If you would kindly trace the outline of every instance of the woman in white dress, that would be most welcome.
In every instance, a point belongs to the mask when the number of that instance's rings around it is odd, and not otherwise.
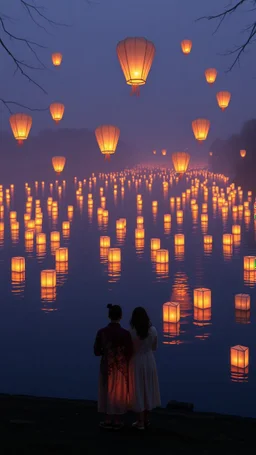
[[[137,307],[133,312],[130,323],[131,327],[131,333],[133,344],[133,355],[130,361],[129,368],[129,400],[131,409],[137,413],[137,420],[133,425],[136,429],[143,430],[150,424],[149,419],[149,411],[161,405],[159,388],[157,370],[154,354],[157,348],[157,331],[152,325],[145,309],[141,307]]]

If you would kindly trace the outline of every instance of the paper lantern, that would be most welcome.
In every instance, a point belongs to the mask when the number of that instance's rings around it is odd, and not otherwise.
[[[103,248],[110,248],[111,240],[109,236],[101,236],[100,239],[100,247]]]
[[[123,221],[119,219],[120,220],[116,220],[116,230],[122,230],[124,229],[124,225]]]
[[[157,208],[158,206],[158,201],[152,201],[152,208]]]
[[[151,250],[155,251],[160,249],[161,247],[161,242],[159,238],[152,238],[151,241]]]
[[[161,263],[165,264],[169,262],[169,251],[165,249],[158,249],[156,252],[156,261],[157,263]]]
[[[181,41],[181,47],[183,54],[187,55],[190,54],[190,53],[192,49],[192,41],[188,39],[185,39]]]
[[[44,233],[39,233],[38,235],[37,233],[36,240],[36,244],[39,245],[45,245],[46,243],[46,234]]]
[[[142,228],[136,228],[135,231],[135,239],[144,239],[145,237],[145,230]]]
[[[55,258],[56,262],[67,262],[68,260],[68,248],[64,247],[62,247],[57,249],[56,248],[55,254]]]
[[[132,93],[139,95],[139,87],[145,84],[152,65],[155,54],[155,47],[153,43],[144,38],[138,37],[132,38],[127,38],[117,44],[117,55],[127,84],[132,86]]]
[[[126,218],[120,218],[119,221],[123,223],[124,228],[126,228],[126,224],[127,224]]]
[[[54,170],[57,174],[58,175],[63,171],[65,166],[66,160],[67,159],[63,156],[56,156],[52,158],[52,165]]]
[[[25,233],[25,240],[33,240],[34,238],[34,231],[32,230],[26,230]]]
[[[177,219],[183,219],[183,210],[177,210],[176,215]]]
[[[59,66],[61,65],[62,59],[63,57],[61,53],[57,52],[58,53],[53,53],[52,56],[52,61],[53,65],[58,67]]]
[[[233,238],[232,234],[223,234],[223,245],[233,245]]]
[[[212,84],[216,81],[217,75],[217,70],[214,68],[209,68],[205,70],[205,76],[207,83]]]
[[[242,368],[246,368],[249,364],[249,348],[241,345],[237,345],[230,348],[230,361],[231,365],[237,367]]]
[[[236,294],[235,297],[235,309],[240,310],[246,311],[250,310],[250,295],[246,294]]]
[[[174,241],[176,246],[184,246],[185,244],[185,238],[184,234],[175,234]]]
[[[144,225],[144,217],[142,216],[137,216],[137,226],[141,226],[140,227]]]
[[[244,150],[240,150],[240,155],[243,159],[246,155],[246,150],[242,149]]]
[[[212,245],[213,239],[212,235],[204,235],[204,245]]]
[[[65,108],[64,104],[55,102],[51,104],[49,109],[53,120],[58,124],[62,119],[64,114]]]
[[[233,225],[232,228],[232,234],[235,235],[241,235],[241,226],[239,225]]]
[[[16,220],[17,218],[17,212],[15,211],[10,211],[10,220]]]
[[[171,214],[164,214],[164,223],[171,223]]]
[[[52,231],[50,234],[50,241],[53,242],[60,242],[60,232],[58,231]]]
[[[70,222],[68,221],[63,221],[62,224],[62,230],[65,231],[70,230]]]
[[[167,302],[163,304],[163,322],[170,323],[176,323],[180,321],[180,303],[174,302]]]
[[[184,152],[177,152],[172,154],[172,160],[174,168],[176,173],[181,174],[185,173],[187,170],[189,163],[190,159],[190,155],[188,153]]]
[[[25,139],[26,140],[27,139],[32,125],[32,117],[26,114],[20,113],[15,114],[11,115],[10,119],[10,123],[11,127],[14,137],[19,145],[22,145]]]
[[[196,288],[198,289],[194,289],[194,306],[198,308],[204,309],[211,308],[211,290],[206,288]]]
[[[204,223],[208,223],[208,214],[204,213],[202,213],[201,216],[201,222]]]
[[[27,226],[28,230],[34,230],[35,228],[35,220],[30,220],[27,222]]]
[[[121,249],[119,248],[109,248],[108,257],[108,261],[112,263],[116,263],[121,262]]]
[[[109,214],[108,210],[103,210],[103,215],[102,213],[103,218],[107,219],[109,215]]]
[[[256,261],[256,257],[254,256],[244,256],[244,270],[247,271],[255,271]]]
[[[106,159],[110,159],[110,155],[114,154],[116,151],[117,146],[119,139],[120,134],[120,130],[118,127],[111,125],[103,125],[96,128],[95,133],[96,139],[101,152],[105,157]]]
[[[41,273],[41,287],[44,288],[52,288],[56,286],[56,271],[54,270],[42,270]]]
[[[217,102],[219,106],[222,110],[225,110],[228,106],[230,102],[231,97],[231,93],[227,91],[221,91],[216,94]]]
[[[192,122],[192,128],[195,138],[200,142],[206,140],[209,132],[210,126],[210,121],[206,119],[200,119],[197,119]]]
[[[11,262],[11,270],[12,272],[21,273],[25,272],[25,258],[23,257],[12,257]]]

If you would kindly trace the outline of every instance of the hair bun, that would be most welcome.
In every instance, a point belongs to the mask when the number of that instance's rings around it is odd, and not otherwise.
[[[109,309],[110,309],[114,306],[112,304],[108,304],[107,307]]]

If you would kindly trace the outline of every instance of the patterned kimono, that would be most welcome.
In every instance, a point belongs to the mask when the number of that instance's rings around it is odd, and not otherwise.
[[[110,415],[120,415],[126,413],[128,406],[128,381],[129,377],[128,370],[129,361],[131,357],[133,348],[131,336],[129,332],[121,327],[119,323],[111,323],[104,328],[99,330],[96,336],[94,347],[94,354],[101,357],[99,380],[98,407],[98,411]]]

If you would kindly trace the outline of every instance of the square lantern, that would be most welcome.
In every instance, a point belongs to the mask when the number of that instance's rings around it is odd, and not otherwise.
[[[239,310],[243,310],[246,311],[250,309],[250,295],[246,294],[236,294],[235,297],[235,309]]]
[[[100,247],[103,248],[110,248],[110,237],[108,236],[101,236],[100,239]]]
[[[119,248],[110,248],[108,254],[108,261],[111,263],[120,263],[121,261],[121,249]]]
[[[44,288],[51,288],[56,287],[56,271],[54,270],[42,270],[41,273],[41,287]]]
[[[207,288],[196,288],[198,289],[194,289],[194,306],[198,308],[203,309],[211,308],[211,290]]]
[[[21,273],[25,272],[25,258],[23,257],[12,257],[11,262],[11,271],[14,272]]]
[[[163,304],[163,322],[166,323],[176,323],[180,321],[180,303],[172,302],[167,302]]]
[[[161,247],[161,242],[159,238],[152,238],[151,241],[151,250],[155,251],[160,249]]]
[[[247,271],[251,271],[255,270],[255,265],[256,257],[254,256],[244,256],[244,270]]]
[[[231,366],[233,366],[241,368],[245,368],[250,365],[249,364],[249,348],[241,345],[237,345],[230,348],[230,360]]]
[[[169,262],[169,251],[165,249],[160,249],[156,251],[156,262],[164,264]]]
[[[55,258],[56,262],[67,262],[68,260],[68,248],[66,247],[62,247],[57,249],[56,248],[55,254]]]

